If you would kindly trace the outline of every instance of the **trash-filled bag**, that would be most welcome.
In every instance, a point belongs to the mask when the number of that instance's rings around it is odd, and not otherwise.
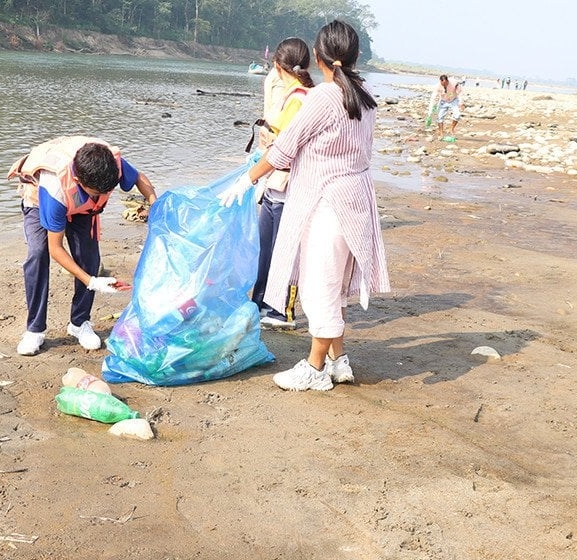
[[[275,359],[260,338],[259,308],[249,299],[248,294],[256,278],[259,248],[257,209],[250,192],[245,195],[242,207],[235,203],[229,208],[221,207],[217,195],[229,186],[247,169],[246,165],[206,187],[182,187],[165,193],[152,205],[148,223],[148,235],[134,275],[132,299],[117,321],[107,341],[107,347],[111,354],[104,359],[102,368],[103,378],[110,383],[136,381],[151,385],[179,385],[222,378]]]

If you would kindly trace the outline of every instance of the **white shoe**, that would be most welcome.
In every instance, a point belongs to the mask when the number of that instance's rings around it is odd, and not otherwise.
[[[67,331],[68,334],[77,338],[80,345],[87,350],[98,350],[101,346],[101,340],[99,336],[94,333],[92,325],[89,321],[85,321],[79,328],[71,323],[68,324]]]
[[[354,383],[354,377],[352,369],[349,364],[348,356],[345,354],[334,360],[330,359],[327,355],[326,360],[326,369],[333,383],[346,383],[344,382]]]
[[[326,371],[326,367],[321,371],[319,371],[309,364],[307,360],[304,359],[299,362],[291,369],[278,373],[273,376],[273,380],[281,389],[296,391],[305,391],[309,389],[324,391],[330,390],[334,387],[330,377]]]
[[[273,329],[294,330],[296,327],[296,321],[287,321],[267,316],[265,316],[260,319],[261,328],[265,330],[269,329]]]
[[[23,334],[22,338],[17,347],[17,353],[21,355],[27,356],[31,356],[35,355],[39,352],[40,348],[44,343],[45,339],[45,332],[38,333],[34,332],[27,331]]]

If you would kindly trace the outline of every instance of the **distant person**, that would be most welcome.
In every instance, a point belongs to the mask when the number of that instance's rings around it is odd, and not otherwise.
[[[522,88],[524,90],[526,90],[528,83],[529,82],[525,79],[523,83]]]
[[[151,205],[156,199],[154,188],[146,176],[138,171],[122,158],[119,149],[99,139],[82,136],[64,136],[40,144],[13,164],[8,174],[9,179],[17,177],[20,181],[25,236],[28,247],[28,255],[23,265],[26,300],[28,309],[27,328],[16,350],[19,354],[29,356],[37,354],[44,343],[47,325],[50,261],[50,256],[75,278],[68,334],[76,338],[83,349],[94,350],[101,347],[101,339],[93,330],[90,319],[95,292],[116,293],[115,277],[98,276],[100,265],[99,239],[100,235],[100,214],[106,205],[113,189],[119,184],[122,190],[129,191],[134,185]],[[65,237],[69,250],[64,245]]]
[[[462,83],[450,78],[445,74],[440,76],[438,85],[433,91],[431,95],[428,112],[428,119],[432,116],[435,105],[437,105],[437,121],[438,125],[439,139],[444,140],[454,139],[454,135],[456,126],[461,117],[461,112],[463,105],[459,97],[462,90]],[[451,112],[452,118],[449,132],[451,136],[445,136],[444,121],[449,111]]]
[[[506,80],[506,84],[508,89],[510,89],[511,78],[509,77],[507,77]]]

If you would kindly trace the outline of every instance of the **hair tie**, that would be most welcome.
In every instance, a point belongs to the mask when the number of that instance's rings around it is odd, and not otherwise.
[[[342,67],[342,62],[340,60],[336,60],[332,62],[332,66],[335,66]]]
[[[301,66],[299,65],[295,65],[292,69],[292,71],[296,73],[300,71],[301,70]]]

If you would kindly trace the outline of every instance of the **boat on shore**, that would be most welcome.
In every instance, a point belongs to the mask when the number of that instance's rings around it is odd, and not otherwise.
[[[251,62],[249,65],[248,72],[252,74],[260,75],[264,75],[268,74],[269,68],[268,62],[264,65],[255,62]]]

